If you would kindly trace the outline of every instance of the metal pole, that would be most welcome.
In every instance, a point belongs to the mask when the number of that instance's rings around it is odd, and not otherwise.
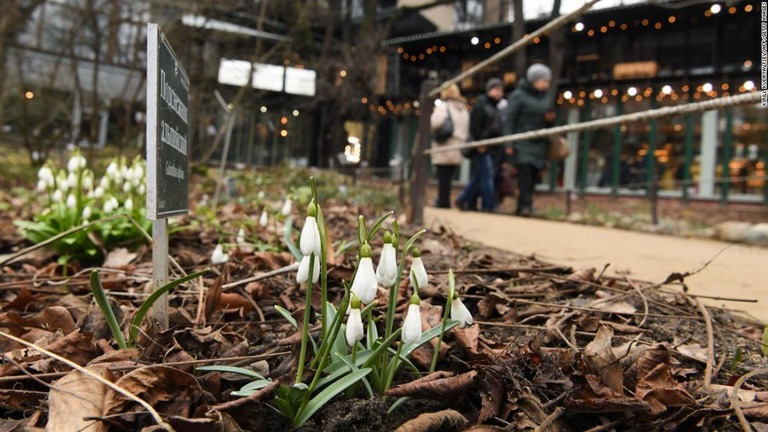
[[[410,209],[409,222],[415,224],[423,224],[424,209],[426,198],[426,188],[428,180],[428,160],[424,152],[430,146],[430,120],[433,104],[433,97],[429,96],[430,91],[436,86],[435,80],[427,80],[422,83],[420,102],[420,113],[418,130],[416,142],[412,152],[411,163],[410,190]]]
[[[582,136],[583,136],[581,144],[579,169],[578,176],[578,183],[579,191],[582,196],[585,193],[587,178],[588,156],[591,132],[589,130],[585,130]],[[591,121],[591,105],[589,99],[587,99],[585,104],[584,121]]]
[[[153,264],[153,282],[155,291],[167,284],[168,278],[168,229],[167,219],[152,220],[152,232],[153,242],[152,246]],[[153,318],[159,327],[161,331],[168,329],[169,322],[167,313],[168,307],[168,294],[166,293],[159,298],[152,306],[152,314]]]
[[[690,181],[692,180],[691,169],[693,146],[693,116],[690,114],[685,116],[685,129],[684,154],[683,177],[683,200],[687,203],[689,199],[689,188],[693,183]]]
[[[611,190],[611,194],[613,198],[617,198],[620,179],[620,172],[621,144],[622,136],[621,125],[618,124],[614,126],[614,138],[612,167]],[[621,115],[623,112],[623,105],[620,97],[617,97],[616,104],[616,115]]]
[[[565,193],[566,203],[566,208],[565,213],[566,211],[566,217],[570,215],[572,210],[572,197],[573,191],[570,189],[566,189]]]
[[[657,134],[657,123],[656,119],[652,119],[650,123],[649,144],[646,162],[646,172],[647,182],[649,182],[649,188],[647,192],[649,198],[654,199],[652,196],[656,180],[656,157],[655,157]],[[655,94],[651,94],[651,109],[656,109]]]
[[[649,191],[650,195],[651,207],[651,217],[653,226],[658,225],[659,221],[658,216],[658,183],[654,176],[650,183],[650,189]]]
[[[723,205],[727,204],[730,188],[730,172],[729,163],[731,158],[732,142],[733,110],[731,109],[726,109],[725,112],[726,118],[726,122],[723,140],[722,178],[721,197],[721,202]]]

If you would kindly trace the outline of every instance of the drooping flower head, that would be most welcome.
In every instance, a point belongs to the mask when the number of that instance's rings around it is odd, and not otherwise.
[[[392,236],[389,232],[385,232],[384,237],[384,243],[380,259],[376,270],[376,274],[378,283],[385,287],[390,287],[394,285],[397,275],[397,264],[396,251],[393,244]]]
[[[300,249],[303,255],[307,256],[313,253],[317,256],[319,256],[321,252],[321,245],[320,234],[317,219],[317,213],[318,211],[316,203],[312,200],[307,208],[305,223],[300,236]]]
[[[292,202],[290,198],[286,198],[281,213],[285,216],[287,216],[291,214],[292,208]]]
[[[223,252],[222,244],[218,244],[215,248],[212,254],[211,258],[211,262],[214,264],[219,264],[224,263],[228,261],[229,256]]]
[[[414,343],[420,340],[422,336],[422,326],[420,308],[420,299],[417,293],[414,293],[411,297],[409,306],[403,324],[401,336],[403,343]]]
[[[259,221],[259,225],[262,227],[266,227],[268,223],[268,214],[266,208],[262,211]]]
[[[410,283],[415,288],[422,289],[427,286],[429,277],[422,260],[420,250],[414,247],[411,253],[412,257],[411,270],[409,273]]]
[[[366,242],[360,247],[358,267],[352,284],[351,291],[359,297],[360,301],[365,304],[369,304],[375,299],[378,285],[378,283],[371,258],[372,252],[370,245]]]
[[[345,333],[347,344],[352,347],[357,342],[363,339],[364,335],[364,329],[362,320],[360,306],[361,308],[361,300],[353,293],[351,293],[350,308],[347,320]]]
[[[310,263],[310,255],[305,255],[300,262],[299,267],[297,273],[296,279],[298,283],[303,283],[308,280]],[[320,271],[320,261],[319,256],[315,255],[314,260],[312,276],[312,283],[316,283],[319,279]]]
[[[245,231],[243,227],[241,227],[238,232],[236,238],[236,243],[239,245],[241,245],[245,243]]]
[[[473,323],[473,318],[470,312],[467,308],[463,303],[457,293],[454,293],[454,296],[451,302],[451,306],[450,315],[452,320],[460,321],[460,327],[463,328]]]

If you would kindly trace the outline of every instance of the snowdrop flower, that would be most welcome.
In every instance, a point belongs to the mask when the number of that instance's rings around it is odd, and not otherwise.
[[[302,283],[307,282],[309,274],[310,260],[310,256],[308,255],[303,257],[299,265],[296,278],[297,283]],[[319,279],[320,271],[320,261],[319,256],[315,255],[314,262],[312,278],[312,283],[317,283]]]
[[[395,282],[397,274],[397,267],[396,252],[393,244],[392,243],[392,237],[389,232],[385,232],[384,237],[384,243],[380,259],[376,271],[376,275],[378,283],[385,287],[392,287]]]
[[[83,174],[82,181],[82,187],[89,190],[93,188],[93,178],[92,174],[89,173],[91,172],[87,172]]]
[[[241,245],[245,243],[245,233],[244,228],[241,227],[238,232],[237,234],[236,241],[237,244]]]
[[[418,294],[414,293],[411,297],[410,302],[406,316],[403,322],[401,337],[403,343],[414,343],[420,340],[422,335],[422,328],[420,308],[419,304],[420,300]]]
[[[55,182],[54,176],[52,171],[50,167],[46,166],[42,166],[38,172],[38,179],[45,181],[47,185],[53,185]]]
[[[103,204],[103,209],[105,213],[112,213],[118,208],[119,204],[115,197],[111,197]]]
[[[77,204],[75,196],[73,194],[69,194],[67,198],[66,203],[67,207],[74,208]]]
[[[307,215],[300,237],[300,249],[303,255],[307,256],[313,253],[317,256],[319,256],[321,252],[321,243],[319,229],[317,222],[317,204],[313,201],[307,206]]]
[[[410,283],[415,288],[422,289],[427,286],[428,282],[428,275],[424,266],[419,249],[414,247],[412,250],[412,257],[411,270],[409,274]]]
[[[268,223],[268,214],[266,210],[267,209],[264,209],[261,214],[259,221],[259,225],[262,227],[266,227]]]
[[[110,185],[110,181],[109,177],[105,176],[106,177],[102,177],[100,181],[100,187],[103,189],[108,189]]]
[[[73,172],[70,172],[67,178],[66,182],[69,189],[74,189],[76,188],[78,183],[78,179],[77,175]]]
[[[349,315],[347,319],[345,336],[348,345],[353,346],[364,337],[364,329],[361,316],[360,306],[361,300],[353,292],[351,298]]]
[[[454,294],[454,298],[452,299],[451,304],[450,316],[452,320],[460,321],[460,327],[463,328],[467,326],[472,324],[473,320],[472,315],[463,303],[459,297],[458,294]]]
[[[93,192],[93,197],[97,199],[102,198],[104,195],[104,188],[103,188],[100,186],[99,186],[95,188]]]
[[[82,212],[82,218],[85,220],[89,219],[91,217],[92,213],[92,211],[90,207],[89,206],[85,206]]]
[[[281,213],[286,216],[290,215],[292,208],[292,202],[290,198],[286,198],[286,200],[282,208]]]
[[[39,179],[36,189],[39,192],[44,192],[46,191],[48,187],[48,183],[43,179]]]
[[[143,183],[138,186],[137,191],[140,195],[144,195],[146,191],[146,188],[144,184]]]
[[[133,210],[133,203],[132,198],[129,197],[125,202],[123,206],[129,212]]]
[[[356,274],[350,290],[365,304],[369,304],[375,299],[378,287],[378,283],[371,258],[372,251],[369,243],[364,243],[360,248],[360,257]]]
[[[111,161],[106,170],[106,175],[111,178],[116,178],[118,174],[118,169],[117,162],[115,161]]]
[[[63,198],[63,193],[60,189],[56,189],[53,193],[52,196],[52,200],[55,202],[61,202]]]
[[[260,190],[257,195],[257,197],[260,201],[261,200],[265,198],[265,192],[262,190]]]
[[[223,252],[222,244],[218,244],[215,248],[212,254],[211,259],[212,264],[219,264],[224,263],[228,261],[229,256]]]
[[[69,161],[67,166],[69,172],[75,172],[86,167],[86,159],[79,153],[72,156]]]
[[[125,182],[122,188],[123,192],[128,193],[130,193],[132,186],[130,182]]]

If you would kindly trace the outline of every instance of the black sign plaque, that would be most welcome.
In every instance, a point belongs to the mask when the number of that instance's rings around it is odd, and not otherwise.
[[[151,221],[188,213],[188,162],[189,140],[189,118],[188,105],[190,81],[179,60],[157,24],[148,22],[147,55],[147,216]]]

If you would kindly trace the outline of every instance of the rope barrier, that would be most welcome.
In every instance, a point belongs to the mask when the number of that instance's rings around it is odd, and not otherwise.
[[[469,76],[474,74],[484,67],[489,65],[515,52],[529,44],[532,40],[544,34],[561,26],[572,19],[582,14],[589,9],[600,0],[590,0],[579,8],[568,14],[560,16],[509,46],[483,61],[453,78],[448,80],[427,94],[430,97],[434,97],[447,87]],[[516,16],[515,19],[520,19]]]
[[[432,148],[425,151],[425,154],[432,154],[441,152],[486,146],[493,146],[520,141],[543,138],[575,132],[598,129],[623,123],[637,122],[671,116],[675,116],[757,103],[761,101],[761,92],[752,92],[746,94],[724,97],[706,101],[686,104],[672,107],[667,107],[584,122],[569,124],[551,128],[537,130],[466,143],[462,145],[455,145]]]

